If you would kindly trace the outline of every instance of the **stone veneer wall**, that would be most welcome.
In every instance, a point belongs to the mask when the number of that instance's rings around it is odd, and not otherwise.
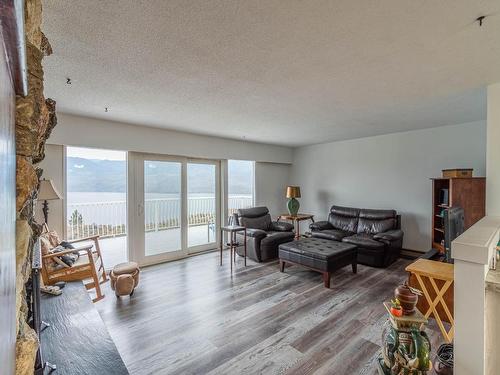
[[[31,269],[31,258],[33,246],[41,230],[41,226],[35,220],[34,212],[38,191],[41,172],[37,165],[44,157],[45,141],[49,136],[57,121],[55,114],[55,102],[50,99],[45,99],[43,91],[43,76],[42,59],[52,53],[51,47],[47,39],[41,30],[42,16],[42,5],[41,0],[25,0],[25,19],[26,49],[28,73],[28,96],[16,98],[16,157],[17,161],[16,170],[16,208],[17,212],[16,233],[16,294],[17,328],[16,359],[16,374],[32,374],[34,369],[35,357],[38,346],[38,339],[35,333],[27,323],[27,306],[25,285],[30,275]]]

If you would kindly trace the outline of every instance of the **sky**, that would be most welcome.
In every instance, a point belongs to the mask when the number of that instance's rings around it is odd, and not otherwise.
[[[67,157],[76,157],[92,159],[105,160],[115,160],[126,161],[126,151],[120,151],[108,150],[89,148],[71,147],[67,147]]]

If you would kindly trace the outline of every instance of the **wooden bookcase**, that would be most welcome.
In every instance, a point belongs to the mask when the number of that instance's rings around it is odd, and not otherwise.
[[[441,244],[444,239],[444,223],[442,217],[442,210],[451,207],[460,207],[464,208],[465,220],[464,226],[466,230],[483,217],[485,216],[485,199],[486,181],[485,177],[474,177],[472,178],[435,178],[431,179],[433,184],[432,205],[432,248],[436,249],[444,254],[444,246]],[[442,189],[448,189],[448,201],[443,203],[441,193]]]

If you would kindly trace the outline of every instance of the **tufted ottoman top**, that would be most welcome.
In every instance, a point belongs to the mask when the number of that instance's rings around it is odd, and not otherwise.
[[[356,246],[351,244],[329,240],[318,238],[306,238],[286,243],[279,245],[279,250],[291,252],[307,256],[313,258],[325,260],[342,256],[344,254],[349,252],[356,251]]]
[[[112,271],[115,275],[132,274],[136,272],[139,268],[137,263],[135,262],[123,262],[125,263],[120,263],[114,266]]]

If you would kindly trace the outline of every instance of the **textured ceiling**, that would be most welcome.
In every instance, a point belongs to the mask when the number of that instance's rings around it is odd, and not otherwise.
[[[325,0],[229,0],[225,1],[191,0],[45,0],[44,28],[55,53],[44,61],[46,72],[46,93],[57,101],[59,111],[68,113],[204,134],[294,146],[473,121],[485,118],[486,96],[485,85],[500,80],[500,0],[490,1],[452,0],[443,1],[385,0],[381,1]],[[474,22],[475,18],[484,14],[490,15],[481,28]],[[71,77],[72,85],[66,85],[66,77]]]

